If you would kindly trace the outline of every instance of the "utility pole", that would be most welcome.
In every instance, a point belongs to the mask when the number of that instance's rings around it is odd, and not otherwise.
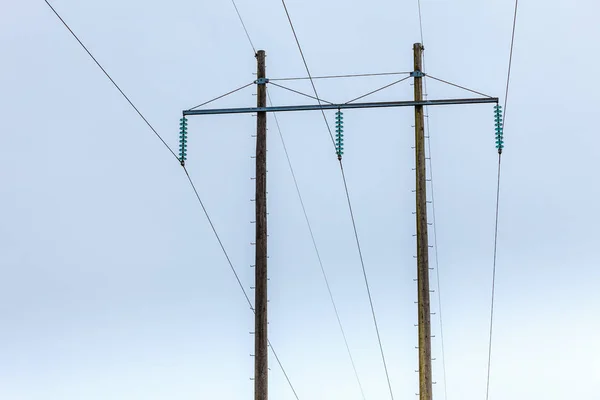
[[[426,167],[423,105],[415,105],[415,149],[416,171],[416,219],[417,241],[417,271],[418,293],[418,326],[419,348],[419,388],[420,400],[432,400],[431,339],[429,277],[427,207],[426,186]],[[413,47],[414,53],[414,98],[415,102],[423,102],[422,77],[422,55],[423,47],[421,43],[415,43]]]
[[[255,400],[268,400],[268,337],[267,298],[267,211],[266,188],[266,171],[267,153],[266,148],[267,116],[265,111],[257,111],[256,159],[256,194],[255,198],[256,226],[255,255],[255,373],[254,381],[255,385]],[[266,85],[265,50],[260,50],[256,53],[257,63],[257,108],[266,108]]]
[[[502,139],[500,107],[498,97],[485,97],[427,100],[423,98],[422,43],[415,43],[413,47],[414,55],[414,71],[409,74],[414,78],[414,101],[401,100],[380,102],[367,102],[357,103],[352,101],[338,104],[329,103],[266,106],[266,86],[270,80],[266,78],[265,63],[265,51],[261,50],[256,53],[257,63],[257,107],[221,108],[206,109],[195,107],[191,109],[183,110],[182,127],[182,144],[180,157],[182,164],[185,159],[186,116],[244,114],[257,113],[256,173],[256,191],[255,204],[256,208],[255,299],[254,307],[255,317],[255,400],[268,400],[267,271],[267,238],[266,155],[267,113],[284,112],[315,111],[353,109],[365,109],[399,107],[415,107],[416,209],[417,253],[418,309],[419,369],[420,400],[432,400],[432,389],[431,342],[428,242],[424,116],[424,106],[433,106],[477,104],[495,103],[496,117],[496,134],[497,146],[503,146]]]

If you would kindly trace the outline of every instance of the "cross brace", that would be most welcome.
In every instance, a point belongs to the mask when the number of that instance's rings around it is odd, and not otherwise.
[[[211,109],[183,110],[183,116],[221,114],[237,114],[263,112],[276,112],[301,111],[351,109],[372,108],[406,107],[411,106],[459,105],[464,104],[498,103],[499,99],[495,97],[487,98],[475,98],[453,99],[434,100],[412,101],[371,102],[367,103],[358,103],[299,105],[285,106],[257,107]]]

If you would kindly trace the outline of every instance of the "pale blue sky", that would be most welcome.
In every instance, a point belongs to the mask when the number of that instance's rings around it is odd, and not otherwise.
[[[0,17],[0,183],[0,400],[251,399],[252,392],[253,317],[181,168],[41,0],[2,1]],[[521,1],[505,134],[498,259],[496,316],[490,400],[597,398],[600,391],[600,299],[597,255],[600,187],[597,180],[599,139],[595,119],[600,78],[594,72],[600,50],[597,1]],[[52,4],[171,146],[176,149],[180,111],[254,80],[255,59],[230,1],[61,1]],[[446,355],[448,399],[479,400],[485,396],[497,154],[494,150],[492,105],[434,108],[429,110]],[[418,390],[417,375],[413,199],[413,115],[410,109],[346,111],[345,167],[395,397],[411,399]],[[269,118],[270,337],[301,400],[361,399],[318,264],[273,119]],[[320,113],[297,113],[278,116],[322,257],[368,400],[389,398],[337,162]],[[286,1],[313,75],[405,71],[412,68],[412,43],[419,41],[417,1],[352,3],[341,1]],[[242,115],[190,118],[188,168],[245,287],[253,286],[253,180],[253,117]],[[422,0],[427,73],[503,98],[514,2]],[[306,75],[280,0],[236,0],[256,47],[266,50],[268,77]],[[323,99],[343,102],[390,82],[395,78],[316,82]],[[435,398],[443,399],[439,319],[433,318]],[[295,399],[279,368],[271,356],[271,399]],[[371,97],[375,100],[410,99],[412,87],[407,82]],[[225,107],[254,105],[253,87],[215,103]],[[468,96],[466,92],[428,81],[429,98]],[[279,105],[310,102],[272,86],[273,101]],[[310,83],[301,80],[288,85],[310,93]]]

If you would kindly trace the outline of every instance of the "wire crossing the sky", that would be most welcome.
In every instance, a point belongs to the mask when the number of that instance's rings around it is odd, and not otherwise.
[[[376,316],[372,299],[367,276],[363,257],[351,203],[346,177],[344,172],[342,159],[337,150],[339,163],[347,200],[352,221],[353,228],[358,250],[362,269],[368,296],[372,315],[374,323],[381,355],[391,399],[394,399],[389,373],[382,344]],[[305,57],[294,27],[292,20],[285,2],[285,0],[281,0],[290,26],[292,31],[299,51],[316,97],[320,98],[313,80]],[[322,114],[334,147],[337,149],[336,143],[334,137],[323,109],[321,109]]]
[[[79,38],[50,3],[46,0],[44,0],[47,5],[66,28],[101,70],[104,74],[111,82],[140,117],[175,158],[179,160],[178,156],[165,141],[153,126],[149,122],[123,91],[120,87],[98,61]]]
[[[448,396],[447,389],[447,379],[446,366],[445,345],[443,323],[442,293],[441,288],[439,266],[439,257],[437,231],[436,208],[432,161],[430,122],[429,108],[426,105],[425,109],[427,116],[425,123],[427,131],[427,136],[426,140],[427,144],[428,159],[431,193],[433,238],[434,242],[433,244],[435,259],[435,265],[437,289],[438,307],[440,326],[440,339],[442,359],[443,389],[444,391],[444,399],[447,400]],[[424,87],[425,91],[424,96],[426,99],[428,95],[427,84],[428,77],[484,96],[486,95],[452,83],[439,79],[433,77],[425,72]],[[422,17],[421,0],[418,0],[418,5],[419,25],[421,43],[424,47],[423,21]],[[423,67],[427,72],[426,65],[425,56],[423,56]]]
[[[160,140],[173,156],[181,163],[180,157],[174,152],[157,131],[112,78],[69,26],[60,15],[48,1],[44,0],[48,6],[95,63],[102,71],[115,87],[127,101],[140,117]],[[182,165],[184,171],[188,180],[216,238],[237,281],[252,311],[254,312],[254,308],[243,286],[235,268],[220,238],[204,204],[186,167]],[[291,389],[296,399],[299,400],[297,393],[271,342],[269,340],[269,346]]]
[[[311,239],[320,267],[336,317],[351,364],[363,399],[365,400],[365,396],[352,353],[346,335],[330,285],[314,235],[312,228],[299,187],[283,135],[278,119],[277,114],[274,114],[274,118],[278,132],[286,158],[294,183],[308,229]],[[268,100],[271,105],[273,104],[271,98],[270,93],[267,89]]]
[[[253,50],[254,54],[258,53],[257,52],[255,47],[252,41],[245,24],[240,13],[238,8],[235,2],[235,0],[231,0],[242,26],[245,32],[247,38]]]
[[[313,232],[295,174],[283,136],[277,115],[273,114],[279,135],[290,170],[307,225],[315,251],[326,286],[336,317],[343,339],[363,400],[365,400],[365,396],[363,388],[349,344],[339,314],[329,282],[316,242]],[[321,101],[328,102],[319,98],[317,91],[313,83],[313,88],[315,93],[314,97],[271,82],[272,85],[315,99],[320,105]],[[273,352],[296,398],[298,397],[290,381],[288,376],[275,353]],[[266,90],[267,98],[271,106],[273,106],[269,90]],[[245,27],[242,17],[236,6],[236,11],[240,20]],[[255,50],[247,30],[246,33],[255,53]],[[327,122],[324,112],[322,111],[326,123],[331,135],[331,131]],[[282,80],[288,80],[305,79],[303,78],[293,78],[289,79],[279,79]],[[323,79],[332,78],[332,76],[322,77]],[[370,74],[373,75],[383,75],[381,74]],[[305,64],[308,72],[308,66]],[[339,78],[344,76],[335,76]]]
[[[486,387],[486,400],[489,400],[491,364],[494,315],[495,293],[497,258],[498,228],[501,174],[502,148],[498,148],[498,167],[495,216],[494,243],[492,282],[491,296],[490,319],[489,341],[488,354],[487,376]],[[518,0],[515,1],[509,57],[504,104],[504,118],[501,125],[503,131],[506,120],[506,111],[510,84],[510,80],[512,68],[513,55],[518,8]]]

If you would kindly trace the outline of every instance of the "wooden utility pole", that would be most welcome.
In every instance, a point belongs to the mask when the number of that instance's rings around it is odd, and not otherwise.
[[[266,112],[260,110],[257,114],[256,169],[256,194],[255,198],[256,224],[255,257],[255,378],[255,400],[268,400],[268,350],[267,297],[267,211],[266,188],[266,171],[267,153],[266,149],[267,117]],[[266,107],[266,91],[265,50],[260,50],[256,53],[257,63],[257,108]]]
[[[265,53],[262,49],[256,53],[257,63],[257,107],[220,108],[208,109],[196,107],[192,109],[183,110],[183,117],[195,115],[240,114],[257,113],[256,173],[256,219],[255,300],[254,304],[255,320],[255,400],[268,400],[268,365],[267,270],[267,240],[266,155],[267,113],[276,112],[314,111],[352,109],[403,107],[415,107],[416,202],[418,304],[419,364],[420,400],[432,400],[431,334],[430,317],[428,242],[424,116],[424,106],[495,103],[498,107],[498,97],[486,97],[430,100],[423,100],[422,44],[417,42],[414,46],[414,70],[411,74],[414,78],[414,101],[396,100],[398,101],[328,104],[315,104],[266,106],[267,94],[266,90]],[[182,146],[181,160],[185,157]]]
[[[418,325],[419,347],[419,374],[420,400],[432,400],[431,338],[429,276],[427,208],[426,185],[426,167],[423,105],[415,105],[415,148],[416,170],[416,219],[417,241],[417,270],[418,292]],[[414,53],[414,102],[419,102],[423,100],[422,80],[422,55],[423,47],[421,43],[415,43],[413,47]]]

